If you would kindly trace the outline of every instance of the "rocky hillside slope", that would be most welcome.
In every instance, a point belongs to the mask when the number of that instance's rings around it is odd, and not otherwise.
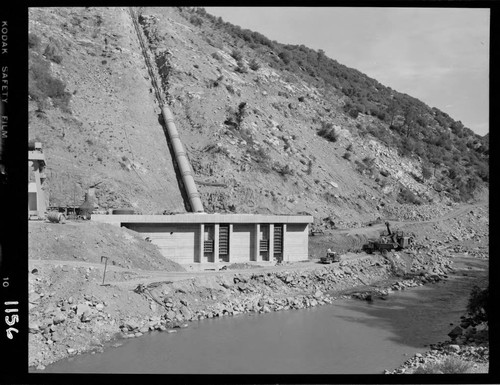
[[[349,227],[381,217],[400,217],[415,204],[444,207],[451,202],[450,195],[437,183],[441,178],[439,171],[426,176],[422,160],[401,157],[399,153],[374,137],[359,134],[359,128],[377,124],[377,117],[359,112],[355,118],[345,112],[345,95],[307,82],[286,69],[272,68],[265,60],[252,60],[252,51],[247,44],[206,23],[193,22],[183,8],[141,8],[139,20],[164,92],[176,119],[177,126],[191,162],[206,211],[290,214],[305,212],[313,214],[318,225]],[[30,67],[50,63],[47,74],[66,83],[66,89],[53,97],[46,98],[30,91],[30,138],[41,140],[46,150],[51,205],[72,204],[75,195],[80,204],[87,188],[95,185],[98,202],[101,208],[132,207],[144,213],[185,210],[183,198],[159,116],[159,110],[139,46],[129,11],[125,8],[30,8],[30,39],[39,38],[30,47]],[[44,85],[31,79],[30,88]]]

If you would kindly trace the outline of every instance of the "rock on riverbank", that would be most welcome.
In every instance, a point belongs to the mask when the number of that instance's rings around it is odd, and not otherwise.
[[[154,330],[174,333],[177,328],[188,326],[188,322],[208,318],[230,316],[252,312],[265,313],[275,311],[298,309],[329,304],[337,297],[347,294],[350,289],[387,280],[395,277],[396,256],[387,259],[377,255],[367,256],[361,255],[357,258],[330,265],[318,265],[308,270],[285,270],[262,273],[240,271],[233,274],[205,276],[174,282],[159,282],[147,285],[138,285],[132,293],[116,286],[100,286],[98,273],[91,270],[87,272],[88,280],[72,293],[57,291],[58,283],[38,271],[31,275],[34,290],[30,297],[31,309],[29,342],[30,346],[29,365],[41,369],[46,365],[69,356],[89,351],[102,349],[104,342],[117,338],[133,338]],[[438,273],[434,272],[435,264],[422,266],[423,270],[396,283],[389,281],[390,286],[380,290],[396,290],[442,279],[450,267],[443,258]],[[78,269],[67,268],[65,279],[71,279],[71,274],[78,275]]]

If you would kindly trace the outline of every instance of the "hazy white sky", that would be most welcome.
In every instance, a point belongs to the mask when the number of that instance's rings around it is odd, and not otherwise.
[[[326,55],[342,64],[357,69],[387,86],[420,99],[431,107],[437,107],[480,135],[486,134],[489,130],[489,35],[490,9],[442,8],[409,8],[281,7],[205,7],[208,12],[241,27],[260,32],[272,40],[287,44],[302,44],[313,49],[323,49]]]

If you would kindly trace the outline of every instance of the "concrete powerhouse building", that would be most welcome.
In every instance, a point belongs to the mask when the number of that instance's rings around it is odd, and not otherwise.
[[[118,226],[122,226],[140,233],[145,237],[149,237],[152,243],[157,245],[164,256],[181,264],[222,262],[229,263],[239,263],[253,261],[299,261],[308,259],[308,242],[309,224],[313,222],[313,217],[305,215],[298,216],[280,215],[236,214],[179,214],[175,215],[92,215],[92,220]]]

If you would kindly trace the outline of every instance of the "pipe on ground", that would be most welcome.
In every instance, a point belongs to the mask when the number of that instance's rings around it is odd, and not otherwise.
[[[200,196],[197,190],[195,182],[191,171],[191,167],[174,122],[173,114],[168,107],[164,105],[161,107],[163,118],[166,124],[167,130],[174,152],[175,157],[178,165],[189,200],[192,212],[204,213],[204,211]]]

